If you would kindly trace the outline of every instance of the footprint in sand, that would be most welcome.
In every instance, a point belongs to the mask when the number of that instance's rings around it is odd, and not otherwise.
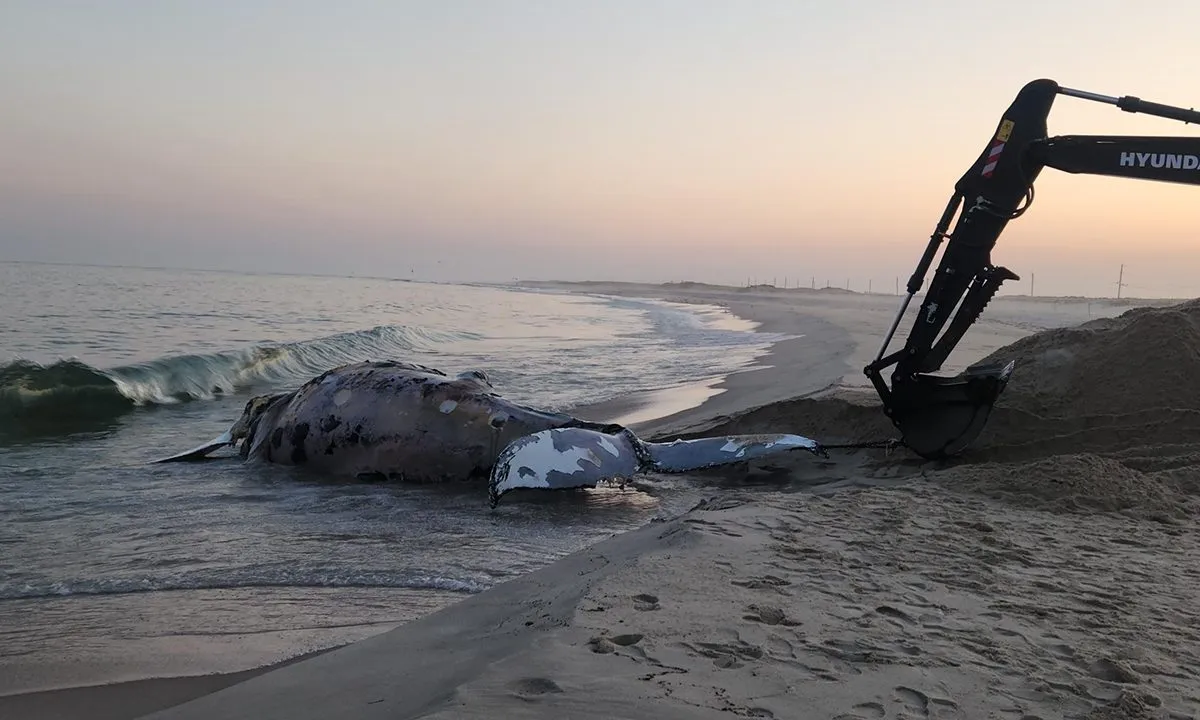
[[[894,689],[894,700],[913,716],[922,718],[955,719],[966,718],[956,703],[948,699],[932,697],[918,690],[903,686],[899,686]]]
[[[524,697],[535,696],[549,694],[562,693],[564,690],[553,681],[547,678],[533,677],[535,678],[526,678],[515,681],[510,684],[513,694]]]
[[[1045,649],[1052,655],[1060,659],[1070,661],[1075,659],[1077,653],[1074,647],[1065,643],[1046,645]]]
[[[789,580],[768,574],[760,577],[753,577],[742,580],[730,580],[733,585],[750,589],[770,589],[785,595],[790,595],[791,593],[783,588],[792,584]]]
[[[588,645],[593,653],[602,654],[614,653],[617,647],[626,647],[635,645],[641,641],[644,636],[640,634],[631,633],[612,636],[596,636],[589,639]]]
[[[637,632],[628,632],[628,634],[620,635],[597,635],[588,641],[588,647],[591,648],[593,653],[604,655],[604,654],[616,652],[618,647],[625,648],[636,644],[642,642],[642,635]]]
[[[1140,678],[1129,666],[1122,662],[1114,659],[1105,657],[1098,660],[1091,664],[1089,671],[1092,676],[1105,681],[1122,684],[1140,684]]]
[[[765,654],[762,648],[739,640],[731,643],[698,642],[694,644],[683,643],[683,647],[693,652],[712,659],[715,666],[724,669],[736,669],[744,666],[743,661],[760,661]]]
[[[588,645],[592,652],[598,654],[609,654],[615,652],[616,647],[608,638],[602,637],[593,637],[588,641]]]
[[[929,712],[929,698],[923,693],[917,690],[901,686],[894,689],[895,700],[907,710],[917,713],[918,717],[930,717]]]
[[[697,518],[686,518],[683,522],[696,527],[698,530],[712,534],[738,538],[743,537],[742,534],[731,530],[717,523]]]
[[[833,720],[876,720],[886,717],[886,711],[883,705],[877,702],[867,702],[855,705],[849,712],[834,716]]]
[[[875,612],[881,615],[892,618],[898,621],[902,624],[914,624],[915,620],[907,613],[894,607],[886,605],[882,605],[875,608]]]
[[[643,593],[643,594],[634,595],[632,599],[634,602],[634,609],[641,611],[652,611],[660,609],[659,598],[655,595]]]
[[[769,625],[800,626],[800,622],[787,617],[786,613],[780,608],[775,606],[768,606],[753,604],[746,607],[747,614],[743,615],[743,619]]]

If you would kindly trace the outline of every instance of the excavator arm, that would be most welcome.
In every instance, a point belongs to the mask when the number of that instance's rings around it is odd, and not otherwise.
[[[972,366],[957,377],[933,376],[1005,281],[1020,279],[1013,271],[992,263],[991,250],[1009,222],[1021,216],[1033,201],[1033,183],[1045,167],[1067,172],[1200,185],[1200,137],[1157,137],[1073,135],[1048,137],[1047,117],[1058,94],[1111,104],[1125,111],[1145,113],[1189,123],[1200,123],[1200,112],[1145,101],[1131,96],[1116,98],[1063,87],[1051,80],[1039,79],[1025,85],[1002,116],[985,148],[955,186],[954,192],[906,288],[906,295],[875,360],[863,369],[883,401],[883,410],[901,432],[904,444],[922,457],[937,459],[960,453],[979,435],[1015,367],[1014,361]],[[919,292],[944,240],[946,245],[904,347],[888,355],[887,349],[914,296]],[[889,388],[882,373],[894,365]]]

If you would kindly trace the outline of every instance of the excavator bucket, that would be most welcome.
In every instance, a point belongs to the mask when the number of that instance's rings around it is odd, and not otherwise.
[[[900,431],[905,445],[919,455],[927,459],[941,459],[958,454],[977,438],[986,424],[997,400],[1005,388],[1015,365],[1014,361],[1003,363],[973,366],[957,377],[942,377],[918,374],[894,384],[885,412]]]
[[[1140,112],[1189,123],[1200,123],[1200,112],[1141,100],[1134,96],[1112,97],[1064,87],[1044,77],[1025,84],[1003,114],[972,164],[955,184],[953,192],[906,287],[907,293],[875,359],[863,369],[882,399],[886,415],[901,432],[904,444],[924,458],[939,459],[958,454],[979,436],[1012,373],[1015,362],[976,365],[954,378],[933,376],[1005,281],[1020,279],[1014,272],[992,263],[991,252],[1007,224],[1027,212],[1034,198],[1033,184],[1045,166],[1075,174],[1101,175],[1200,185],[1194,162],[1200,151],[1200,138],[1104,135],[1048,136],[1047,117],[1058,94],[1111,104],[1127,112]],[[886,356],[887,349],[912,300],[923,286],[943,240],[948,242],[924,297],[904,348]],[[890,389],[881,374],[894,364]]]

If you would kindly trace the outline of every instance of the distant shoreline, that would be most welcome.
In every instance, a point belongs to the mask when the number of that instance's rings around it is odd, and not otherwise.
[[[124,269],[158,271],[211,273],[250,276],[268,276],[351,279],[422,284],[470,286],[499,288],[580,287],[596,285],[620,285],[682,290],[720,290],[757,291],[767,290],[784,292],[831,293],[900,297],[904,292],[865,292],[832,286],[815,288],[798,286],[783,288],[773,284],[725,285],[693,281],[672,281],[653,283],[613,280],[609,281],[523,280],[508,281],[438,280],[381,275],[289,272],[264,270],[241,270],[214,268],[155,266],[26,260],[0,260],[0,265],[30,265],[60,267],[82,267],[104,269]],[[1057,295],[1031,295],[1003,291],[995,297],[999,299],[1044,302],[1066,301],[1075,302],[1108,302],[1131,306],[1172,304],[1186,300],[1192,296],[1162,297],[1126,296],[1119,298],[1111,296]],[[924,293],[918,292],[915,297],[922,297]]]
[[[522,280],[514,283],[469,283],[497,287],[583,289],[601,286],[612,288],[652,288],[659,292],[730,291],[748,293],[779,293],[871,296],[896,298],[898,303],[905,293],[902,285],[900,293],[890,292],[868,292],[836,287],[781,287],[767,283],[744,286],[737,286],[688,281],[653,283],[642,283],[627,281],[580,281]],[[1142,297],[1124,296],[1120,298],[1113,297],[1072,295],[1031,296],[1027,294],[1002,292],[995,297],[999,300],[1025,302],[1100,302],[1130,307],[1149,305],[1172,304],[1185,301],[1190,297]],[[914,295],[914,301],[924,296],[924,292],[920,291]]]

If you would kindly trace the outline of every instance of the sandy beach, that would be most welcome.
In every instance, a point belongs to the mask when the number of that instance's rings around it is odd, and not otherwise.
[[[955,463],[924,463],[900,450],[834,451],[827,461],[805,453],[768,463],[710,471],[691,478],[707,497],[689,511],[650,523],[395,629],[283,665],[223,676],[165,679],[0,698],[3,718],[476,718],[978,718],[1192,718],[1200,714],[1200,613],[1194,600],[1200,577],[1195,519],[1200,488],[1200,304],[1140,301],[1003,297],[993,301],[942,370],[948,375],[994,354],[1018,360],[1013,380],[974,451]],[[787,334],[755,368],[724,379],[700,406],[633,425],[643,437],[664,438],[716,433],[793,432],[831,443],[895,437],[861,371],[876,352],[899,303],[897,296],[824,291],[679,285],[541,284],[558,289],[723,305],[767,331]],[[637,408],[621,403],[589,408],[596,420],[624,416]],[[902,343],[916,307],[897,330]]]

